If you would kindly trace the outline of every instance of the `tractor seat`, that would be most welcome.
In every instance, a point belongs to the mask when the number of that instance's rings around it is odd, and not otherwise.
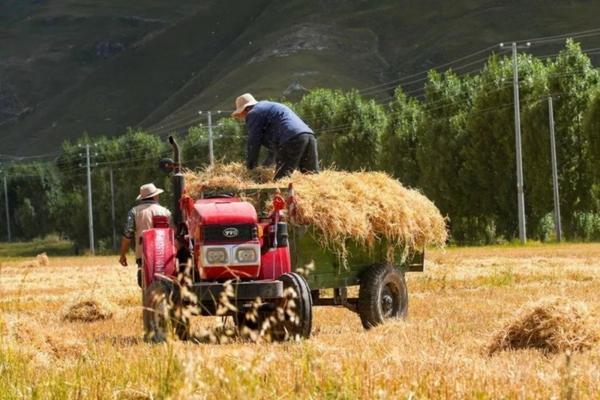
[[[153,228],[169,228],[169,217],[165,216],[153,216],[152,220]]]

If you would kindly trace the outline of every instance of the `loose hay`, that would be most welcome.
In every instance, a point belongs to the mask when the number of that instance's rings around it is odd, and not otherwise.
[[[49,366],[58,359],[73,358],[79,358],[85,351],[85,343],[78,338],[70,337],[69,333],[47,324],[42,325],[34,319],[29,317],[13,318],[7,324],[7,339],[9,343],[15,343],[18,347],[20,352],[36,365]]]
[[[37,264],[40,266],[49,266],[50,264],[49,258],[48,257],[46,253],[44,252],[45,253],[38,254],[36,257]]]
[[[75,321],[82,322],[91,322],[101,320],[106,320],[112,318],[114,314],[114,305],[106,301],[97,299],[86,299],[84,300],[79,300],[67,306],[62,314],[62,319],[66,321],[75,322]]]
[[[48,257],[46,253],[44,252],[45,253],[38,254],[34,260],[27,262],[28,263],[21,264],[21,268],[28,269],[33,268],[37,268],[41,266],[49,266],[50,262]]]
[[[393,257],[393,249],[419,250],[429,245],[443,246],[447,238],[446,221],[433,203],[418,191],[406,188],[398,181],[383,172],[349,172],[326,170],[319,174],[307,175],[296,172],[291,177],[275,182],[270,182],[274,174],[272,169],[261,168],[249,172],[241,163],[217,164],[199,171],[186,173],[186,182],[188,193],[193,197],[198,198],[202,190],[225,189],[234,191],[260,188],[285,187],[293,181],[297,203],[296,213],[291,223],[311,226],[326,245],[345,255],[347,240],[351,239],[364,246],[371,248],[383,238],[388,245],[388,258]]]
[[[537,302],[529,303],[517,311],[514,318],[498,331],[488,348],[490,355],[499,351],[532,348],[541,350],[546,353],[557,353],[567,351],[580,351],[588,349],[598,340],[598,335],[594,328],[593,322],[586,304],[581,302],[571,302],[567,299],[561,298],[546,298]]]

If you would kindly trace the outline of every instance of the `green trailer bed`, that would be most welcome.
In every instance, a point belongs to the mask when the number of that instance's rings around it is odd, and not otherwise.
[[[382,240],[373,250],[368,250],[352,241],[346,242],[347,256],[345,261],[338,252],[323,246],[317,238],[319,234],[312,231],[309,226],[296,226],[290,223],[289,228],[290,255],[293,269],[302,273],[312,289],[318,289],[337,288],[358,285],[360,281],[360,277],[366,269],[374,265],[386,263],[387,244]],[[394,258],[399,269],[403,272],[423,272],[424,252],[415,253],[405,257],[401,251],[397,251]],[[314,266],[309,270],[307,266]]]

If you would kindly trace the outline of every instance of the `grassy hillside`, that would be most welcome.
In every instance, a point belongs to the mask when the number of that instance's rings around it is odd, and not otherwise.
[[[250,90],[259,97],[299,97],[305,89],[321,86],[346,88],[370,86],[429,68],[499,42],[596,28],[600,3],[581,0],[556,0],[551,3],[486,0],[460,0],[453,2],[400,0],[352,1],[257,0],[249,3],[236,0],[198,2],[183,0],[174,5],[163,0],[141,2],[106,0],[69,1],[11,0],[0,5],[0,134],[4,140],[3,153],[35,154],[56,149],[65,138],[76,137],[86,130],[91,134],[119,134],[128,126],[143,126],[159,134],[197,121],[196,112],[201,109],[230,109],[235,95]],[[536,55],[556,52],[556,45],[531,49]],[[594,37],[585,39],[583,47],[594,47],[600,41]],[[390,94],[384,91],[376,94],[381,100]],[[477,68],[476,64],[459,72]]]

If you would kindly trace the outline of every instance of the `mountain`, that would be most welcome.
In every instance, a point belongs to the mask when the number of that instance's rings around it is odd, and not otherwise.
[[[440,0],[304,0],[214,0],[169,2],[165,0],[3,0],[0,4],[0,123],[1,153],[28,155],[55,151],[64,139],[75,138],[83,133],[117,135],[129,127],[143,127],[159,135],[201,121],[199,110],[230,110],[237,95],[249,91],[261,98],[298,98],[313,87],[364,88],[411,75],[504,41],[546,36],[597,28],[600,2],[588,0],[456,0],[451,2]],[[462,73],[478,68],[489,53],[453,64]],[[533,54],[554,54],[560,44],[532,46]],[[391,94],[391,85],[373,93],[383,102]],[[585,49],[600,44],[599,36],[583,38]]]

